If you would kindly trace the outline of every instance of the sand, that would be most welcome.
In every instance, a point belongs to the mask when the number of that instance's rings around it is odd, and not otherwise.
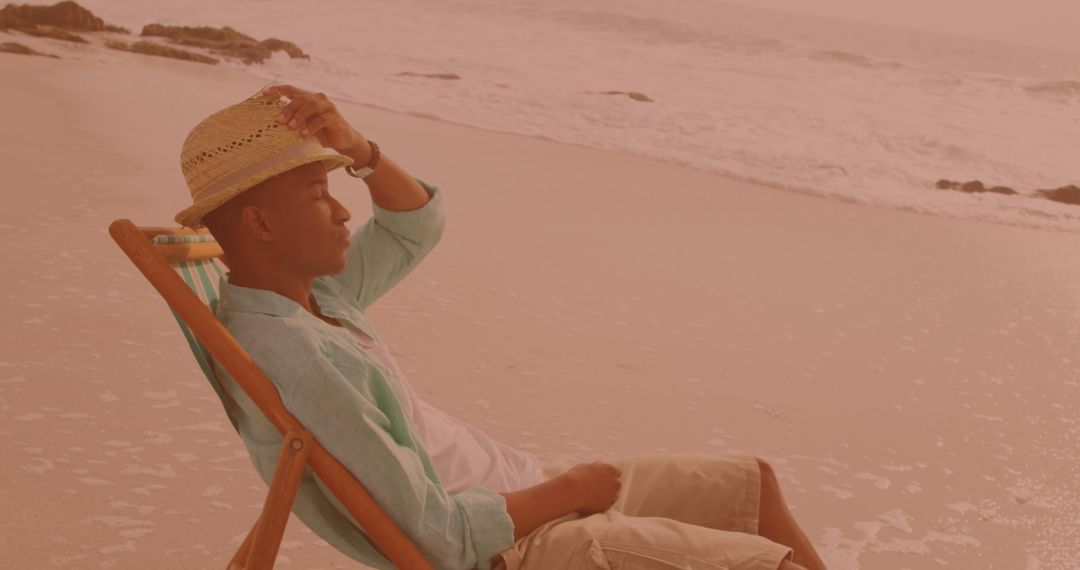
[[[555,463],[654,452],[750,453],[774,464],[791,508],[831,568],[1075,568],[1079,546],[1076,368],[1080,238],[1066,234],[866,207],[754,186],[676,165],[341,103],[353,124],[415,175],[444,189],[449,224],[442,242],[426,262],[368,313],[423,398]],[[258,513],[265,490],[163,303],[111,241],[105,228],[122,216],[144,225],[166,225],[189,200],[177,163],[182,137],[205,115],[256,91],[262,82],[231,69],[92,50],[61,60],[0,54],[0,102],[7,120],[2,159],[5,206],[0,209],[5,327],[0,345],[0,502],[0,551],[11,568],[222,568]],[[293,519],[278,562],[280,568],[356,568]],[[371,214],[364,185],[337,173],[332,188],[353,212],[353,227]]]

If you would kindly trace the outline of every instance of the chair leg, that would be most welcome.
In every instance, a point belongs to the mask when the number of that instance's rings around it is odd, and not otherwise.
[[[226,570],[243,570],[246,568],[249,558],[253,541],[262,517],[260,516],[252,527],[245,539],[238,549],[228,565]]]
[[[286,434],[278,462],[273,475],[263,510],[255,525],[228,566],[228,570],[271,570],[274,566],[294,499],[312,446],[313,436],[305,430],[292,430]]]

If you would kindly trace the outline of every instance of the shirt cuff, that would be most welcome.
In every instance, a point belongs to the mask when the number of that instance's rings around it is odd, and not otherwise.
[[[454,496],[465,511],[470,527],[474,551],[477,556],[477,566],[479,570],[491,570],[491,558],[514,546],[514,524],[507,511],[505,498],[499,494],[480,486],[474,486]]]
[[[416,209],[404,211],[396,211],[388,210],[372,202],[373,214],[377,221],[383,226],[392,232],[417,242],[441,228],[444,222],[441,210],[442,198],[441,190],[417,178],[413,178],[425,189],[430,198],[428,202]]]

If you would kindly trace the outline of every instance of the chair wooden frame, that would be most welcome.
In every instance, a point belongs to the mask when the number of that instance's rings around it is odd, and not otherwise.
[[[109,226],[110,235],[197,339],[229,373],[283,436],[284,442],[263,509],[248,535],[227,566],[227,570],[263,570],[273,568],[304,467],[309,466],[345,507],[380,551],[400,569],[428,570],[432,568],[415,546],[354,476],[316,440],[284,406],[276,389],[270,380],[203,302],[180,277],[169,263],[219,257],[228,265],[217,242],[186,244],[154,244],[149,240],[161,234],[181,235],[208,234],[206,229],[197,231],[183,228],[139,227],[127,219],[118,219]]]

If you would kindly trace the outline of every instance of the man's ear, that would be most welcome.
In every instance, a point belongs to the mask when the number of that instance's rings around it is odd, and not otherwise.
[[[272,241],[272,234],[268,217],[268,212],[263,208],[254,204],[248,204],[243,207],[240,214],[241,222],[246,232],[258,240],[266,242]]]

